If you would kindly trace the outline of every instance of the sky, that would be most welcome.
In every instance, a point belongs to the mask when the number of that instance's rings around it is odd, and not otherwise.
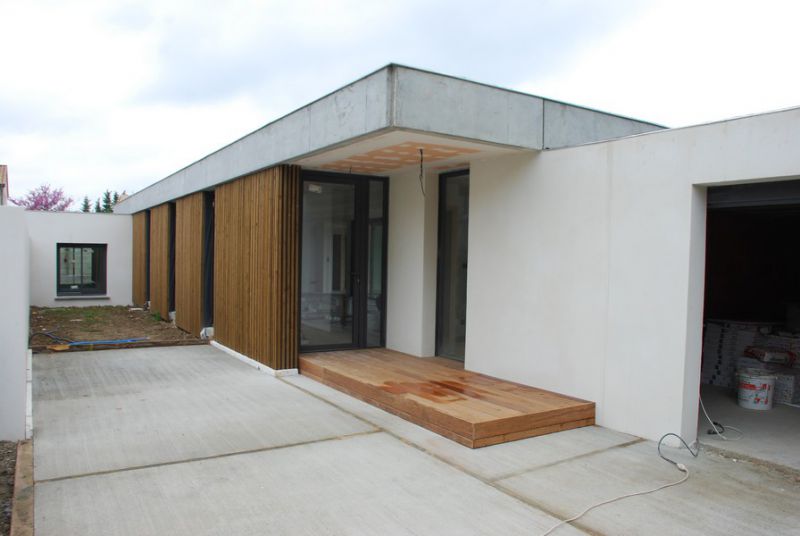
[[[392,61],[676,127],[800,105],[797,23],[800,18],[800,1],[578,0],[477,1],[229,0],[222,2],[195,0],[92,1],[76,0],[0,0],[2,40],[0,47],[0,164],[8,164],[12,198],[44,183],[64,189],[78,208],[84,195],[94,200],[105,190],[135,192],[269,122]]]

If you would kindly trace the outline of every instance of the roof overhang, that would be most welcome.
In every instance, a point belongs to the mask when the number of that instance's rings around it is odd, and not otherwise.
[[[278,164],[293,163],[308,167],[358,173],[384,174],[410,165],[411,156],[423,148],[423,157],[429,165],[452,166],[472,158],[594,141],[611,127],[623,135],[659,128],[653,125],[548,100],[535,96],[452,77],[390,64],[251,133],[127,198],[115,207],[115,212],[134,213]],[[401,166],[387,167],[394,157]],[[549,115],[552,126],[546,129]],[[548,141],[548,132],[555,136]]]

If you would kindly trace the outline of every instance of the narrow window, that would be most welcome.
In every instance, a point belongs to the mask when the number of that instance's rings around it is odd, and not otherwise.
[[[57,292],[58,296],[83,295],[101,295],[106,293],[106,244],[57,244]]]

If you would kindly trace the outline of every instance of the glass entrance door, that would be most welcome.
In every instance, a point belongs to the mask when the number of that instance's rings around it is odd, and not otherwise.
[[[303,351],[313,350],[383,346],[385,329],[385,252],[386,230],[385,219],[387,190],[384,179],[346,175],[306,173],[303,178],[300,307],[300,346]]]
[[[442,175],[440,179],[439,202],[439,249],[438,254],[436,347],[437,355],[463,361],[465,353],[466,323],[467,262],[469,190],[469,175],[467,171]]]

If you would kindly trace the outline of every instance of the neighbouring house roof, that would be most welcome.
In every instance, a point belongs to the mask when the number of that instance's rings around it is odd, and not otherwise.
[[[8,203],[8,178],[7,165],[0,165],[0,206],[7,205]]]
[[[385,175],[407,166],[418,165],[418,150],[423,149],[427,164],[444,168],[475,158],[520,151],[532,151],[570,146],[642,133],[663,128],[659,125],[601,112],[515,91],[394,64],[390,64],[299,109],[266,125],[121,201],[114,210],[123,213],[133,213],[277,164],[291,163],[310,168],[366,174]]]

